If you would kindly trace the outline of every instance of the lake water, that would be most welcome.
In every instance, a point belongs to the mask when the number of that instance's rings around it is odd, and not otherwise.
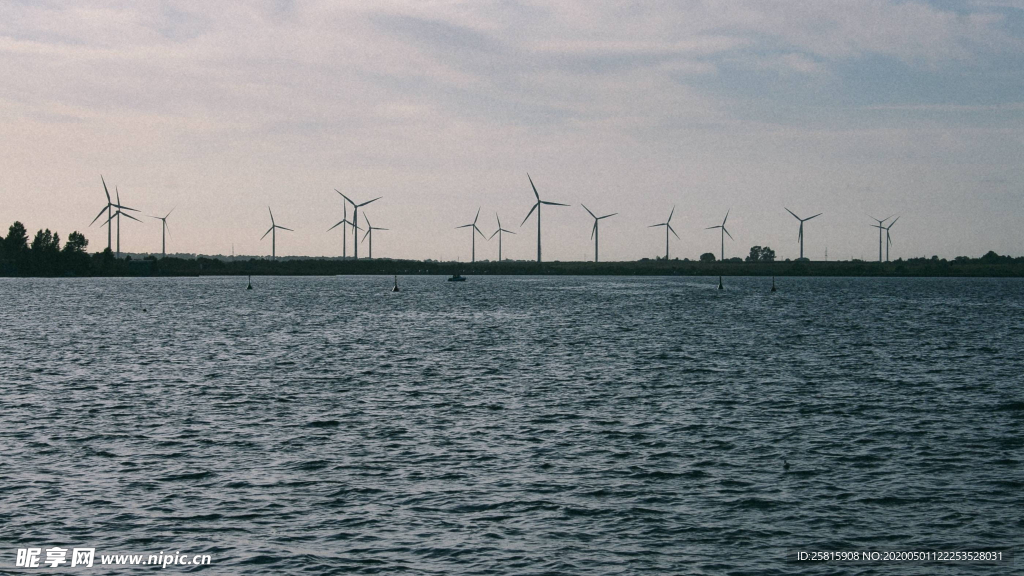
[[[1024,281],[1016,279],[870,279],[780,278],[774,295],[767,278],[726,278],[723,292],[713,278],[477,277],[455,284],[436,276],[400,278],[402,293],[390,293],[391,277],[253,278],[254,291],[245,291],[246,278],[72,279],[0,279],[0,571],[14,567],[17,547],[95,547],[97,552],[210,554],[205,574],[850,574],[1007,574],[1014,568],[959,564],[797,564],[784,556],[794,550],[964,550],[1022,548],[1024,538]]]

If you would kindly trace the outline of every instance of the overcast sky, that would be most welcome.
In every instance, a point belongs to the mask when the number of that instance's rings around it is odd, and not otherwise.
[[[620,212],[601,223],[602,260],[632,259],[664,253],[664,230],[646,226],[664,221],[674,204],[672,256],[695,258],[720,246],[716,226],[730,209],[726,256],[744,256],[751,245],[771,245],[782,259],[798,257],[797,225],[784,206],[802,216],[825,212],[806,227],[806,256],[822,259],[877,258],[878,238],[869,216],[902,215],[893,229],[892,257],[1024,254],[1024,0],[799,0],[366,2],[7,1],[0,6],[0,224],[21,220],[30,230],[85,231],[92,251],[106,247],[106,233],[89,223],[104,204],[100,173],[129,206],[160,216],[173,208],[168,251],[270,254],[268,204],[280,224],[296,230],[278,233],[278,255],[341,255],[340,229],[326,232],[343,214],[337,188],[359,201],[384,196],[365,210],[374,225],[391,229],[374,235],[376,257],[469,259],[470,237],[465,225],[482,206],[479,226],[490,236],[498,212],[505,227],[519,234],[505,237],[505,257],[535,258],[536,219],[520,227],[533,202],[527,171],[545,199],[573,205],[543,212],[545,260],[592,259],[591,220],[580,203],[599,213]],[[122,250],[160,252],[160,224],[123,222]],[[477,243],[477,258],[496,258],[498,239]]]

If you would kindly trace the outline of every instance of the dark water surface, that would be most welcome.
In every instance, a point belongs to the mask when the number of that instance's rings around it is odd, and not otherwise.
[[[254,278],[255,290],[247,293],[244,278],[154,279],[1,279],[0,298],[0,571],[13,568],[16,547],[85,546],[111,552],[211,554],[206,574],[408,573],[413,574],[1007,574],[1024,565],[809,565],[786,562],[787,550],[967,550],[1024,547],[1024,281],[994,279],[781,279],[773,296],[769,279],[726,278],[726,291],[715,290],[717,279],[475,277],[460,285],[435,277],[401,278],[403,292],[391,294],[391,277]]]

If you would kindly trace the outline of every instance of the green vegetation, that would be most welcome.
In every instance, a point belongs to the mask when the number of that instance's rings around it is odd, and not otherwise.
[[[88,242],[82,234],[72,231],[62,248],[60,235],[47,229],[38,231],[29,243],[26,227],[16,221],[0,241],[0,276],[188,276],[211,275],[326,275],[353,274],[411,275],[415,274],[466,275],[504,274],[511,275],[601,275],[760,276],[811,276],[1024,277],[1024,258],[1001,256],[991,251],[980,258],[958,257],[950,261],[939,257],[902,259],[884,263],[857,261],[777,261],[772,248],[753,246],[746,260],[734,257],[718,262],[712,253],[702,254],[701,261],[652,259],[627,262],[546,262],[541,264],[531,261],[476,262],[472,263],[377,259],[304,258],[298,257],[274,260],[258,258],[244,260],[221,257],[168,258],[118,259],[108,250],[91,254],[86,253]]]

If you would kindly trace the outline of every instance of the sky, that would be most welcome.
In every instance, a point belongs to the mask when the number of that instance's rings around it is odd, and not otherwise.
[[[106,247],[106,230],[90,222],[105,204],[101,175],[127,206],[169,218],[168,252],[270,255],[268,205],[279,224],[296,230],[277,234],[277,255],[339,256],[343,247],[340,229],[326,230],[343,217],[341,191],[358,202],[384,197],[364,209],[374,226],[375,257],[470,259],[469,223],[480,208],[479,226],[489,237],[502,217],[505,258],[536,258],[536,218],[523,222],[534,201],[528,172],[544,200],[572,205],[543,209],[544,260],[592,259],[591,220],[581,204],[598,214],[619,213],[601,222],[601,260],[630,260],[664,254],[663,223],[674,206],[671,257],[692,258],[721,249],[717,226],[729,210],[726,257],[745,256],[752,245],[769,245],[780,258],[798,258],[797,222],[784,208],[803,216],[824,213],[805,225],[805,256],[817,259],[878,258],[878,234],[870,217],[901,216],[892,229],[891,258],[1024,253],[1024,0],[891,0],[469,1],[46,1],[5,0],[0,12],[0,224],[21,220],[29,230],[84,231],[94,251]],[[122,251],[160,252],[160,222],[146,217],[143,223],[122,220]],[[477,259],[496,259],[498,242],[477,238]]]

